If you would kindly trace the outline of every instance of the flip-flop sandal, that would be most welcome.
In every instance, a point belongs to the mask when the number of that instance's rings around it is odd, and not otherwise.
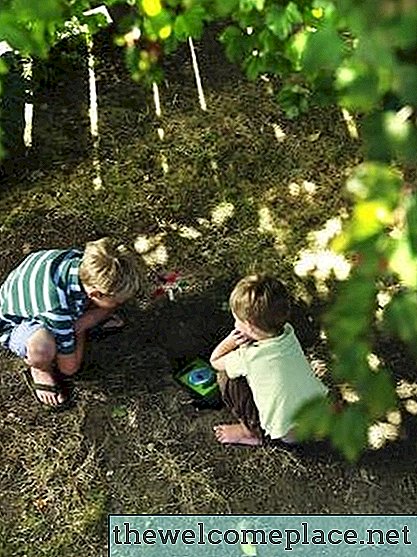
[[[34,381],[29,367],[23,370],[23,376],[27,385],[29,389],[32,393],[38,403],[43,407],[47,408],[51,410],[59,410],[64,408],[67,408],[70,402],[70,396],[69,389],[64,387],[62,384],[57,384],[53,385],[40,383]],[[65,396],[64,401],[55,406],[44,403],[37,395],[36,391],[44,391],[56,394],[57,395],[61,394]]]

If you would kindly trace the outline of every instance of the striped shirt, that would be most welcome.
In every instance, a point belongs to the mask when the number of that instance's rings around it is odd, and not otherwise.
[[[32,253],[15,269],[8,276],[0,288],[0,342],[7,345],[11,330],[24,320],[34,320],[40,323],[52,333],[55,339],[58,353],[63,354],[72,354],[75,350],[75,321],[84,313],[88,299],[79,278],[79,266],[83,255],[79,250],[45,250]]]

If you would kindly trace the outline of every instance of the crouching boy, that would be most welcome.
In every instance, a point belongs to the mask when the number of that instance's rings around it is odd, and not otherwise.
[[[79,370],[83,360],[86,332],[100,323],[111,318],[114,310],[137,292],[143,283],[142,278],[143,274],[134,257],[116,247],[108,237],[87,243],[84,252],[75,249],[61,250],[45,250],[32,253],[15,269],[8,276],[0,288],[0,343],[22,358],[29,367],[28,377],[39,402],[51,406],[56,406],[65,402],[65,394],[55,370],[66,376],[71,376]],[[115,325],[123,323],[115,318]]]
[[[220,372],[218,378],[224,401],[238,419],[240,423],[219,425],[214,427],[216,439],[222,443],[260,445],[267,441],[279,439],[288,443],[296,443],[293,417],[299,407],[312,398],[326,395],[327,389],[314,375],[291,325],[287,321],[289,314],[289,297],[283,284],[271,277],[263,275],[252,275],[242,279],[236,286],[230,296],[230,305],[235,321],[235,328],[214,350],[210,360],[213,367]]]

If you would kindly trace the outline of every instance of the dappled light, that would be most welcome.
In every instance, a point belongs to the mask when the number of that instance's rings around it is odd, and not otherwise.
[[[168,259],[168,252],[166,247],[163,243],[165,235],[161,233],[154,236],[138,235],[134,243],[135,251],[141,255],[148,266],[152,268],[166,263]]]
[[[303,180],[299,183],[294,181],[289,183],[288,190],[291,196],[296,197],[303,195],[305,199],[311,202],[313,197],[317,190],[317,186],[314,182],[307,180]]]
[[[349,403],[353,403],[357,402],[361,399],[360,398],[358,394],[354,388],[350,385],[346,384],[343,384],[338,386],[341,396],[343,400]]]
[[[398,384],[396,388],[396,390],[397,394],[400,399],[405,399],[413,397],[417,397],[417,383],[415,382],[410,382],[406,380],[402,379],[401,379]]]
[[[278,221],[274,216],[271,210],[268,207],[264,206],[258,209],[258,217],[259,221],[258,228],[258,233],[269,235],[274,238],[274,247],[279,253],[283,254],[288,251],[286,246],[290,231],[288,223],[282,219]]]
[[[320,283],[330,278],[334,275],[338,280],[345,280],[349,275],[351,266],[345,257],[330,250],[321,249],[317,251],[307,250],[301,250],[298,259],[294,266],[295,273],[300,277],[305,277],[310,274]]]
[[[398,438],[400,433],[399,426],[391,423],[385,422],[380,421],[370,427],[368,431],[368,441],[370,448],[377,450],[382,448],[389,441],[394,441]]]
[[[225,224],[227,220],[228,220],[234,215],[235,209],[234,205],[230,202],[224,201],[217,205],[211,212],[211,219],[212,223],[216,226],[220,226]]]
[[[271,125],[273,129],[274,134],[276,138],[279,143],[283,143],[285,141],[286,135],[285,131],[283,129],[280,125],[276,123],[272,123]]]
[[[28,122],[33,115],[33,149],[11,160],[20,172],[7,171],[0,194],[0,280],[30,251],[52,247],[84,246],[86,242],[107,235],[138,253],[136,260],[145,262],[150,294],[134,296],[119,312],[126,324],[121,331],[89,339],[85,366],[74,379],[75,406],[57,416],[44,412],[22,381],[20,363],[12,356],[0,353],[2,454],[0,486],[6,510],[4,531],[13,535],[9,554],[31,554],[34,539],[39,556],[86,551],[100,556],[106,548],[105,519],[108,513],[129,512],[144,514],[306,514],[414,512],[416,446],[413,431],[417,414],[416,366],[395,331],[384,330],[382,321],[396,292],[395,277],[381,255],[387,247],[416,240],[414,197],[407,198],[403,213],[393,213],[404,178],[390,166],[414,125],[408,104],[415,105],[407,61],[395,75],[395,97],[410,96],[385,110],[391,77],[380,72],[373,25],[369,27],[369,61],[350,35],[352,24],[348,9],[342,20],[336,6],[331,14],[314,2],[218,2],[108,1],[115,22],[105,29],[106,14],[92,15],[91,36],[81,31],[51,49],[50,60],[33,52],[33,97],[24,96],[35,107],[24,109]],[[313,407],[306,442],[294,447],[277,443],[251,450],[221,446],[212,432],[216,424],[233,420],[228,410],[198,411],[191,396],[176,382],[175,373],[195,357],[209,360],[214,346],[235,327],[229,304],[230,293],[239,278],[257,271],[277,276],[287,287],[293,303],[289,317],[313,371],[329,389],[329,397]],[[398,308],[399,329],[413,339],[416,333],[409,304]],[[414,167],[403,174],[413,194],[417,183]],[[368,23],[367,3],[355,2],[355,7]],[[31,9],[32,2],[11,2],[15,5]],[[35,47],[41,39],[27,29]],[[406,266],[400,250],[397,260],[400,269]],[[18,136],[30,146],[28,131]],[[376,455],[366,447],[387,448]],[[225,59],[224,50],[238,64],[232,65]],[[399,29],[386,24],[400,41]],[[389,146],[379,151],[381,135]],[[369,136],[376,152],[368,153]],[[249,557],[254,548],[240,547]],[[401,220],[401,232],[391,232]],[[61,9],[59,0],[47,1]],[[220,22],[216,11],[227,14]]]
[[[300,277],[313,276],[319,289],[326,291],[325,281],[333,276],[340,280],[345,280],[349,275],[351,268],[351,264],[344,255],[335,252],[329,248],[333,239],[340,234],[342,227],[342,220],[339,216],[328,220],[322,229],[310,232],[307,237],[307,242],[309,247],[300,251],[296,262],[294,268],[295,273]]]
[[[413,399],[409,399],[404,402],[404,407],[407,412],[412,415],[415,416],[417,415],[417,401]]]
[[[381,364],[381,362],[378,356],[374,353],[369,353],[367,356],[367,358],[368,364],[371,370],[376,371],[380,368]]]

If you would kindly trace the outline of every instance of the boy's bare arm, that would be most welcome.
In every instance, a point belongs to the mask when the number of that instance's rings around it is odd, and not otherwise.
[[[224,357],[229,353],[234,350],[239,346],[248,342],[249,340],[240,330],[234,329],[226,338],[222,340],[214,350],[210,358],[210,362],[214,369],[221,371],[225,371],[225,364]]]
[[[114,309],[107,309],[96,307],[87,310],[81,317],[76,320],[74,325],[76,333],[84,332],[94,327],[114,313]]]
[[[71,354],[57,354],[57,363],[59,371],[65,375],[72,375],[76,373],[80,368],[84,357],[85,339],[86,334],[84,330],[80,332],[76,332],[76,340],[75,351]]]

